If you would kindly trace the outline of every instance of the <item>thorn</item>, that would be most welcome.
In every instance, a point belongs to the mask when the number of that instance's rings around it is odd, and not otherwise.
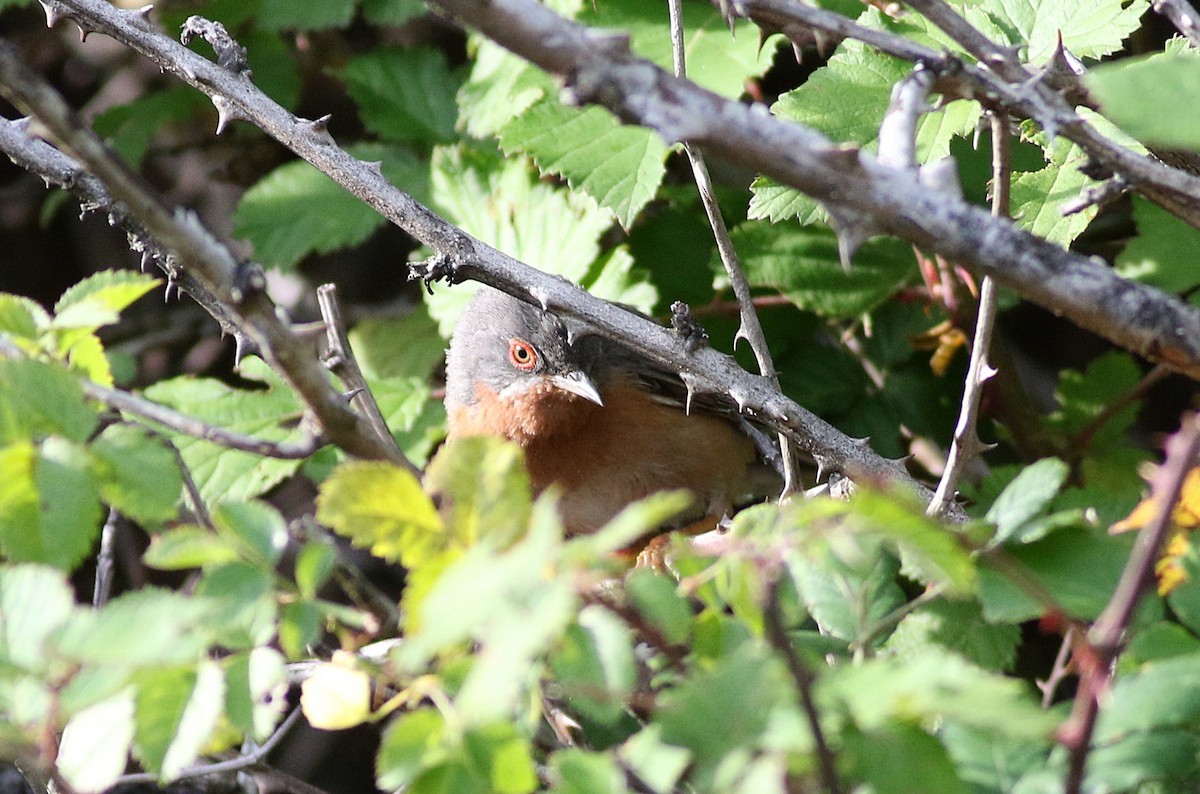
[[[168,280],[165,288],[164,297],[164,303],[169,303],[171,295],[172,288],[174,288],[178,291],[177,281],[174,273],[168,274]]]
[[[744,413],[749,402],[750,397],[739,389],[734,389],[729,391],[729,396],[734,400],[738,407],[739,413]]]
[[[224,96],[216,95],[212,97],[212,102],[218,113],[218,119],[216,127],[216,134],[221,135],[228,127],[233,120],[242,117],[234,109],[231,103]]]
[[[303,120],[301,124],[308,127],[311,131],[317,134],[328,133],[328,126],[333,114],[326,114],[314,120]]]
[[[744,323],[740,323],[733,340],[733,347],[736,351],[739,342],[745,340],[748,344],[752,344],[749,334],[746,331]]]
[[[343,393],[343,396],[347,403],[351,401],[360,394],[365,391],[365,387],[358,387]]]
[[[981,383],[985,382],[998,374],[998,370],[990,365],[986,360],[981,362],[978,377],[978,382]]]
[[[861,438],[850,438],[851,442],[856,446],[860,448],[870,448],[871,436],[868,435]]]
[[[154,4],[147,4],[135,10],[144,20],[149,21],[150,15],[154,8]]]
[[[837,237],[839,258],[844,272],[849,272],[854,254],[862,244],[877,233],[869,217],[861,213],[841,208],[835,208],[829,205],[830,224],[833,228]]]
[[[46,23],[48,28],[53,28],[60,20],[70,18],[70,14],[62,9],[56,0],[38,0],[42,6],[46,17]]]
[[[78,30],[80,43],[85,43],[92,30],[85,27],[77,21],[75,23]]]
[[[245,338],[241,333],[235,332],[234,338],[235,340],[235,352],[234,369],[239,370],[246,350]]]
[[[532,287],[528,289],[530,297],[535,300],[543,311],[549,311],[550,302],[550,298],[549,294],[546,290],[539,287]]]
[[[685,386],[685,415],[690,416],[693,400],[696,392],[695,377],[688,373],[680,373],[680,377]]]
[[[826,477],[826,473],[830,466],[831,462],[826,457],[818,455],[814,455],[814,462],[816,463],[817,469],[816,477],[817,481],[823,481]]]

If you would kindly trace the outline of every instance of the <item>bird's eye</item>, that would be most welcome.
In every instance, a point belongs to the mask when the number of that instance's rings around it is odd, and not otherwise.
[[[510,340],[509,355],[511,363],[518,369],[524,371],[531,371],[536,367],[538,359],[537,352],[531,344],[521,339]]]

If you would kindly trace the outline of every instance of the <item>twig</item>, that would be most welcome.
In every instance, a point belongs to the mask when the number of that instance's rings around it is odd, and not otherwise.
[[[173,453],[180,471],[184,492],[187,496],[193,514],[199,524],[207,529],[215,531],[215,526],[192,473],[177,446],[166,436],[158,434],[159,438]]]
[[[1168,367],[1157,365],[1151,369],[1131,388],[1104,406],[1102,410],[1076,434],[1067,445],[1067,449],[1076,450],[1079,458],[1083,457],[1084,452],[1090,445],[1096,433],[1119,413],[1131,404],[1145,396],[1152,387],[1171,373]]]
[[[395,460],[396,453],[384,445],[346,406],[329,382],[322,367],[277,315],[275,306],[265,292],[265,279],[260,271],[237,262],[232,253],[205,229],[193,213],[172,211],[153,195],[142,179],[117,158],[93,131],[86,127],[47,81],[27,66],[12,44],[0,41],[0,91],[25,112],[35,116],[53,143],[86,166],[133,215],[229,312],[248,337],[300,395],[332,442],[357,457]]]
[[[1064,787],[1065,794],[1080,794],[1093,733],[1100,706],[1099,699],[1111,681],[1113,662],[1123,646],[1126,632],[1147,585],[1151,581],[1155,562],[1172,524],[1173,511],[1179,499],[1184,481],[1200,453],[1200,415],[1193,414],[1185,418],[1180,430],[1167,441],[1165,462],[1157,469],[1152,481],[1152,496],[1155,506],[1153,517],[1140,531],[1113,594],[1104,610],[1086,636],[1090,655],[1083,658],[1076,652],[1076,663],[1080,670],[1081,678],[1071,715],[1058,731],[1059,741],[1067,748],[1069,761]]]
[[[326,366],[340,379],[350,395],[350,399],[384,444],[394,447],[398,456],[402,458],[411,472],[419,476],[420,471],[403,456],[389,430],[376,401],[364,377],[351,348],[337,297],[336,284],[325,284],[317,288],[317,299],[325,327],[327,347],[323,360]]]
[[[835,757],[825,738],[813,691],[817,677],[796,652],[784,628],[780,604],[780,581],[777,575],[770,584],[766,597],[764,616],[764,628],[766,638],[770,644],[782,657],[796,687],[814,744],[823,787],[830,794],[840,794],[841,788],[837,774]]]
[[[1193,48],[1200,48],[1200,13],[1186,0],[1152,0],[1152,7],[1154,11],[1168,17],[1175,26],[1189,41]]]
[[[948,98],[968,97],[991,109],[1030,119],[1080,145],[1090,159],[1122,177],[1155,202],[1193,225],[1200,225],[1200,179],[1146,155],[1140,154],[1100,134],[1049,86],[1035,79],[1008,53],[976,32],[968,37],[966,23],[945,4],[909,3],[933,14],[930,21],[945,21],[950,29],[964,37],[959,41],[971,54],[990,67],[997,60],[1005,74],[967,62],[949,52],[932,49],[898,35],[860,25],[842,15],[793,0],[712,0],[713,4],[727,5],[734,14],[751,19],[768,30],[780,30],[795,41],[811,35],[811,27],[839,38],[853,38],[894,57],[928,65],[938,74],[934,89]],[[978,45],[974,51],[967,44]]]
[[[296,708],[279,724],[274,732],[266,741],[250,752],[228,760],[209,764],[197,765],[183,770],[172,780],[177,781],[210,775],[240,771],[257,765],[270,754],[282,739],[299,720],[302,713],[301,708]],[[120,776],[113,785],[149,784],[158,782],[158,776],[150,773],[136,773]]]
[[[1059,685],[1072,669],[1071,660],[1071,651],[1075,634],[1074,629],[1069,627],[1064,634],[1061,646],[1056,656],[1050,673],[1044,681],[1036,682],[1042,693],[1041,707],[1047,710],[1053,702],[1055,694]]]
[[[107,519],[102,527],[99,551],[97,556],[93,598],[93,607],[99,609],[107,603],[111,595],[113,567],[114,541],[120,515],[117,510],[110,506]]]
[[[749,343],[755,357],[759,371],[776,390],[780,388],[777,372],[753,302],[751,291],[722,215],[702,152],[695,146],[685,143],[684,149],[725,270],[739,307],[740,322],[734,341],[735,348],[739,338]],[[686,77],[686,65],[681,5],[681,0],[668,0],[670,26],[675,76],[682,78]],[[780,432],[778,437],[784,480],[781,498],[787,498],[798,488],[796,455],[791,442],[785,433]]]
[[[996,286],[991,276],[985,275],[982,281],[974,335],[960,412],[945,468],[927,512],[932,516],[938,516],[955,497],[958,481],[966,467],[987,448],[978,437],[978,420],[984,384],[997,373],[988,360],[997,309]],[[1011,177],[1011,146],[1008,115],[991,113],[992,160],[992,214],[996,217],[1007,217],[1009,213]]]

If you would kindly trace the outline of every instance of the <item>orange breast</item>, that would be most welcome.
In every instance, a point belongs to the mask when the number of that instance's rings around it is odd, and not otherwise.
[[[555,482],[564,488],[562,510],[565,526],[571,533],[586,533],[598,529],[631,501],[668,489],[690,489],[696,496],[697,508],[707,514],[719,514],[728,507],[755,456],[752,442],[729,423],[711,414],[686,414],[683,410],[653,401],[644,391],[629,383],[606,387],[601,407],[548,386],[543,392],[536,388],[514,398],[502,399],[493,393],[480,393],[478,402],[470,407],[454,406],[450,412],[451,436],[487,434],[502,435],[524,447],[532,484],[538,491]]]

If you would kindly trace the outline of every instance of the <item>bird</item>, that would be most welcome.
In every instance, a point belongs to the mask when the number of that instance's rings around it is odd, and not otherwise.
[[[683,488],[694,495],[690,519],[719,519],[759,476],[756,445],[729,415],[688,405],[681,378],[579,321],[567,319],[484,285],[468,304],[453,333],[447,353],[445,401],[449,439],[481,435],[505,438],[522,448],[530,482],[536,493],[556,484],[561,490],[560,513],[568,535],[594,533],[632,501],[666,490]]]

